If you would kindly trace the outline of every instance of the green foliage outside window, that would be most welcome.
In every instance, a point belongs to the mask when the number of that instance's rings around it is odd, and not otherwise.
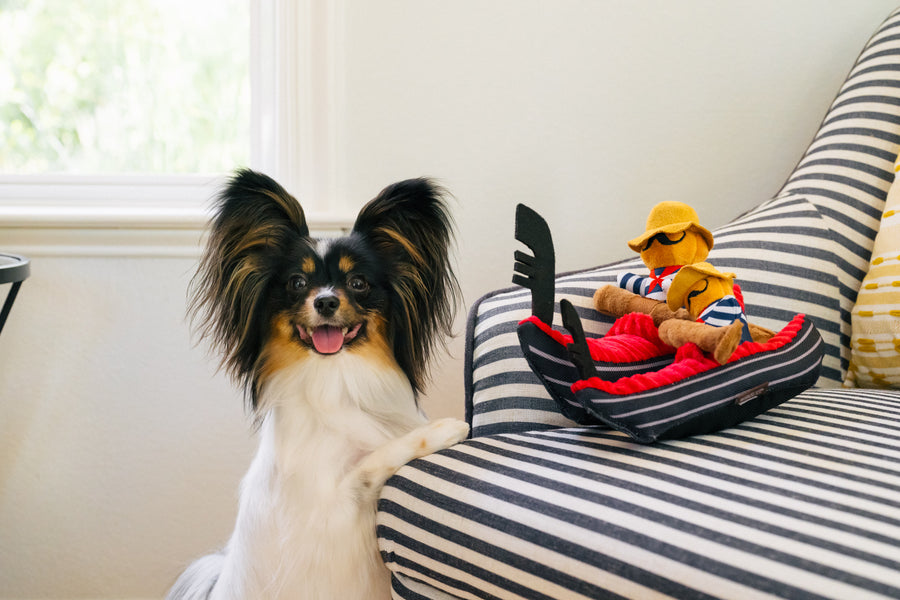
[[[247,162],[249,154],[249,21],[247,0],[0,0],[0,174],[81,173],[203,173],[226,171]]]

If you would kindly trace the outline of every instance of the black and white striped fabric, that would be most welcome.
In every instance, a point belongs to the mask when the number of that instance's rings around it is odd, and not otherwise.
[[[677,378],[665,384],[651,384],[643,377],[648,371],[616,381],[602,375],[583,382],[577,372],[572,380],[573,368],[567,348],[529,321],[519,326],[519,336],[522,349],[529,363],[556,401],[561,412],[581,425],[605,425],[628,434],[637,441],[645,443],[717,431],[744,421],[786,401],[810,387],[817,379],[823,351],[821,338],[811,322],[799,316],[780,334],[782,342],[765,351],[751,354],[725,364],[687,374],[676,363],[654,371],[658,374],[670,373]],[[621,393],[612,384],[618,385],[626,380],[631,381],[630,393]]]
[[[403,467],[385,486],[378,512],[379,548],[393,575],[394,597],[402,600],[474,598],[562,600],[582,598],[828,598],[843,599],[900,598],[900,391],[810,389],[750,420],[719,432],[644,445],[613,429],[572,427],[524,360],[516,332],[518,323],[530,315],[530,292],[522,288],[491,293],[472,308],[467,335],[466,407],[474,438]],[[709,259],[719,270],[737,272],[750,321],[777,331],[797,313],[805,313],[821,335],[825,352],[818,385],[828,389],[840,385],[847,366],[851,308],[865,271],[900,141],[900,11],[891,15],[864,50],[796,171],[776,197],[714,232],[716,243]],[[567,298],[577,307],[587,335],[603,335],[612,323],[593,311],[591,297],[600,285],[613,282],[617,273],[644,267],[637,258],[557,277],[556,299]]]
[[[841,385],[849,361],[850,313],[865,272],[886,196],[893,178],[893,164],[900,146],[900,10],[891,15],[866,46],[826,116],[818,134],[778,196],[714,232],[716,242],[708,260],[722,271],[735,271],[746,298],[748,320],[776,330],[797,313],[808,313],[828,346],[818,386],[833,387]],[[530,315],[529,292],[521,288],[492,294],[478,301],[470,313],[467,358],[467,411],[475,436],[572,425],[556,411],[555,405],[521,357],[515,334],[516,323]],[[645,269],[638,258],[557,278],[557,299],[568,298],[579,310],[587,334],[602,335],[611,323],[591,310],[591,295],[601,284],[614,282],[616,273]]]
[[[900,393],[856,390],[810,390],[756,418],[719,433],[647,445],[634,444],[624,434],[604,429],[579,428],[501,435],[473,439],[404,467],[387,485],[380,504],[378,530],[383,558],[394,574],[395,598],[482,598],[562,600],[580,598],[813,598],[859,599],[900,597]]]
[[[893,166],[900,146],[900,11],[895,11],[866,45],[832,105],[811,145],[778,196],[800,194],[816,207],[832,233],[832,238],[839,247],[840,261],[835,265],[840,291],[842,366],[846,370],[849,353],[850,315],[861,280],[865,275],[888,190],[894,178]]]

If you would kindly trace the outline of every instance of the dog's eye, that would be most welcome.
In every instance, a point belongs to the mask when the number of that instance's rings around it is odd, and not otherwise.
[[[348,286],[352,291],[357,292],[364,292],[369,289],[369,285],[367,281],[362,276],[358,275],[353,275],[348,278]]]
[[[308,282],[304,276],[300,275],[293,275],[289,280],[287,284],[287,289],[290,291],[296,292],[300,291],[307,286]]]

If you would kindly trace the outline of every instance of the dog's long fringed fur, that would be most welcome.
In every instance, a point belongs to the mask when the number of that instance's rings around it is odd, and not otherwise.
[[[376,502],[383,483],[405,462],[455,444],[467,435],[468,425],[452,418],[427,423],[416,406],[432,349],[449,333],[459,292],[450,264],[451,222],[441,190],[424,178],[392,184],[362,209],[349,236],[320,243],[311,238],[302,208],[280,185],[266,176],[246,169],[238,172],[222,192],[201,264],[192,284],[191,314],[197,329],[221,355],[223,368],[244,387],[259,428],[260,447],[242,484],[238,518],[232,537],[223,551],[198,560],[182,574],[169,593],[169,600],[215,599],[377,599],[390,597],[389,575],[378,554],[375,533]]]

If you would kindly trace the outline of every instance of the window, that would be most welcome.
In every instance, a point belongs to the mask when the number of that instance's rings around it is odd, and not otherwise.
[[[237,166],[248,166],[268,173],[301,199],[313,229],[338,231],[352,225],[351,211],[335,198],[335,131],[340,92],[341,3],[307,0],[0,0],[0,191],[0,245],[18,247],[24,253],[89,253],[92,240],[110,239],[101,253],[117,252],[122,243],[157,256],[154,246],[173,236],[157,236],[154,231],[200,231],[208,217],[209,202],[225,175]],[[193,234],[178,235],[176,254],[194,253]],[[45,249],[40,240],[52,238],[55,248]]]
[[[0,1],[0,150],[0,173],[17,175],[142,173],[147,174],[221,173],[249,162],[250,145],[249,32],[249,6],[247,0],[6,0]]]

